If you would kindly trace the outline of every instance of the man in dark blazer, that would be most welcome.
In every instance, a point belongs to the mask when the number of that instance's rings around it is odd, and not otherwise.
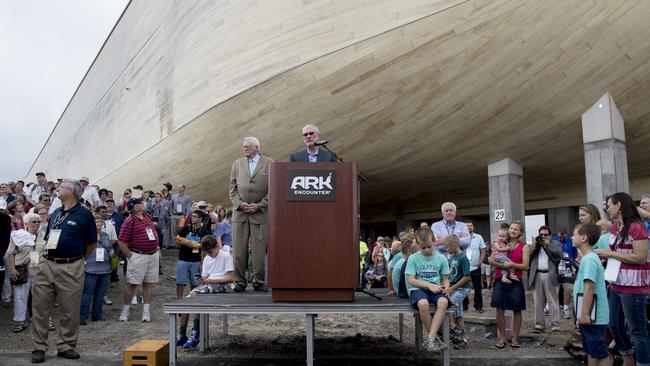
[[[273,160],[259,154],[259,140],[254,137],[246,137],[243,141],[242,149],[245,156],[235,161],[232,166],[230,180],[230,198],[233,204],[232,227],[234,260],[236,276],[234,292],[244,292],[247,285],[246,272],[248,261],[248,246],[250,241],[252,260],[252,283],[255,291],[266,291],[265,280],[265,258],[267,246],[266,237],[266,215],[268,203],[268,177],[269,165]]]
[[[289,162],[336,162],[337,160],[333,154],[325,149],[320,150],[319,146],[314,146],[314,143],[320,139],[319,130],[317,126],[310,124],[306,124],[302,130],[303,140],[307,148],[292,153],[289,157]]]

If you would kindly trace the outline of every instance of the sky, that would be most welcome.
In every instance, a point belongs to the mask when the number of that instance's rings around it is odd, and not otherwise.
[[[0,183],[24,178],[72,96],[127,4],[129,0],[0,0],[0,127],[4,158],[0,160]],[[33,181],[36,177],[26,177]]]

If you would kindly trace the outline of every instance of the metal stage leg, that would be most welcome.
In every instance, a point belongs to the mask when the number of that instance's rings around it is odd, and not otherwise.
[[[228,318],[228,314],[223,314],[223,336],[228,336],[229,331]]]
[[[209,333],[209,324],[208,326],[209,318],[209,314],[199,314],[199,332],[200,336],[199,349],[200,352],[205,352],[206,349],[209,343],[208,340],[209,336],[208,331]]]
[[[307,366],[314,366],[314,334],[315,318],[315,314],[306,314],[306,362]]]
[[[443,365],[445,366],[449,366],[450,364],[450,350],[451,346],[450,342],[449,319],[451,312],[446,312],[443,323],[443,341],[447,347],[443,352]]]
[[[169,314],[169,366],[175,366],[176,364],[176,328],[177,314],[171,313],[173,314]]]
[[[416,351],[420,351],[421,350],[422,338],[422,322],[419,313],[415,313],[417,314],[414,314],[415,324],[415,347]]]
[[[402,343],[403,341],[403,333],[404,319],[404,315],[403,313],[399,313],[399,342]]]
[[[204,314],[205,320],[205,327],[204,325],[205,333],[204,337],[205,343],[205,349],[209,349],[210,339],[210,314]]]

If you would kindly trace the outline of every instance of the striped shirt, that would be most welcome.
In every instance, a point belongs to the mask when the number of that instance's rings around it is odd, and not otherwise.
[[[650,251],[645,263],[640,265],[624,263],[621,263],[620,271],[616,282],[610,284],[610,288],[620,293],[637,294],[650,294]],[[633,241],[648,241],[648,233],[644,225],[638,221],[634,221],[629,224],[628,236],[623,242],[617,241],[619,223],[615,222],[611,227],[610,249],[622,254],[633,254]]]
[[[155,230],[153,221],[149,215],[143,212],[143,219],[138,218],[131,214],[124,222],[120,230],[119,239],[120,242],[126,242],[129,248],[148,253],[157,251],[158,243],[157,234]],[[153,239],[149,239],[149,235],[147,232],[148,228],[153,236]]]

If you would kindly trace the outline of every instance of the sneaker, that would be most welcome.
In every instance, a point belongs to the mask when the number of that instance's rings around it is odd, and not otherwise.
[[[455,326],[454,327],[450,329],[450,333],[454,335],[462,335],[464,334],[464,330],[462,328]]]
[[[547,316],[549,315],[550,311],[547,303],[544,308],[544,315]]]
[[[185,345],[185,344],[188,340],[188,337],[185,335],[178,335],[176,339],[176,343],[177,347],[181,347]]]
[[[541,333],[545,331],[545,327],[539,325],[535,325],[533,329],[533,332],[536,333]]]
[[[436,338],[434,341],[440,352],[444,351],[448,349],[448,347],[440,338]]]
[[[138,304],[137,295],[134,295],[131,302],[131,305],[136,305]]]
[[[198,332],[194,329],[191,333],[189,340],[183,345],[183,348],[189,350],[194,349],[198,346],[200,339]]]
[[[570,313],[568,309],[563,309],[563,319],[570,319]]]
[[[142,322],[151,322],[150,312],[143,312],[142,317]]]
[[[129,311],[124,309],[123,309],[119,318],[120,323],[121,322],[125,322],[128,321]]]
[[[422,346],[426,351],[437,353],[439,352],[437,345],[434,338],[428,337],[423,341]]]
[[[88,322],[87,319],[80,319],[80,325],[87,325]]]
[[[551,332],[558,333],[556,332],[561,332],[561,328],[558,326],[554,326],[551,328]]]
[[[105,295],[103,300],[104,304],[108,305],[112,305],[114,303],[106,296]]]

